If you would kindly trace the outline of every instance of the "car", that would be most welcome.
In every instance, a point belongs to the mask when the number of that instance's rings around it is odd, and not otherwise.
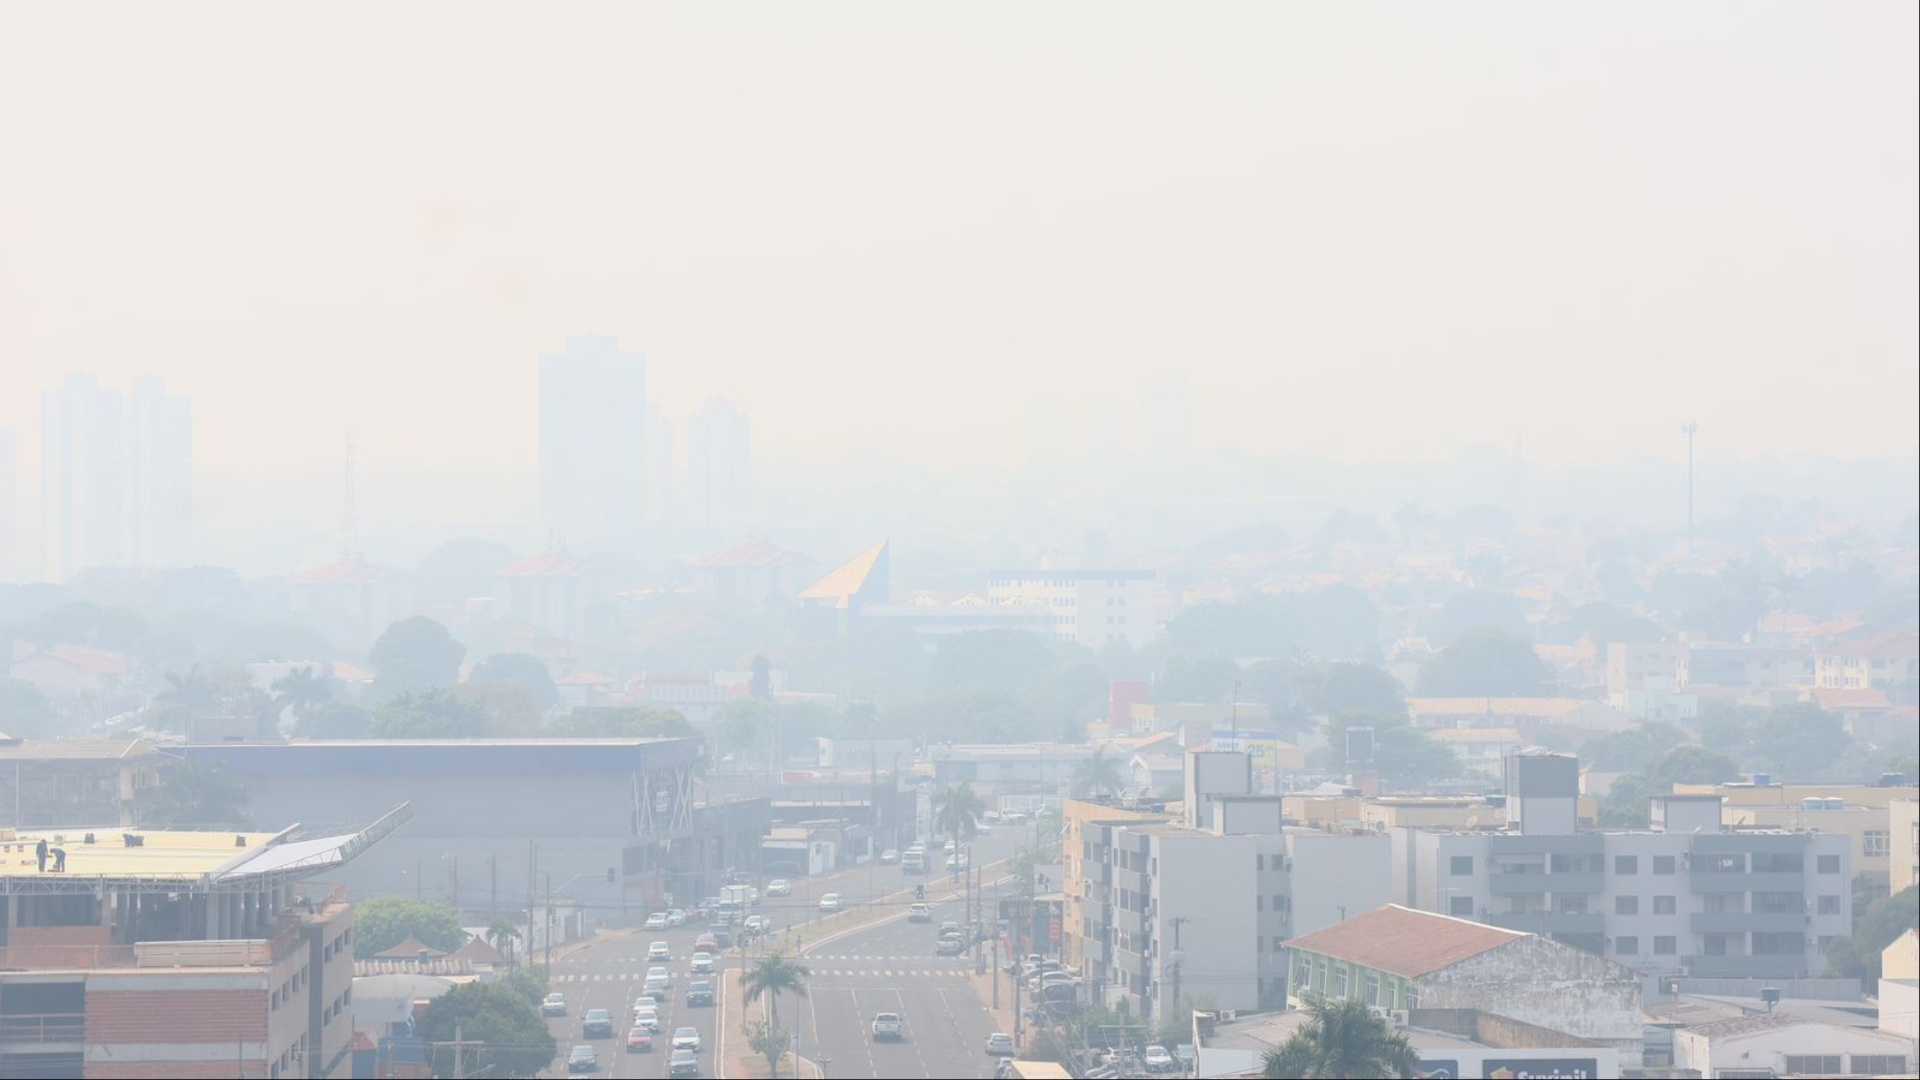
[[[670,980],[664,975],[649,975],[644,981],[642,993],[646,996],[658,1001],[664,1001],[670,993]]]
[[[900,858],[900,854],[898,850],[889,848],[882,851],[879,856],[879,862],[884,865],[892,865],[898,863]]]
[[[827,912],[838,912],[841,907],[841,900],[838,893],[826,893],[820,899],[818,905],[820,911]]]
[[[651,1031],[645,1028],[637,1026],[630,1030],[626,1038],[626,1049],[630,1052],[650,1052],[653,1046],[653,1039]]]
[[[761,933],[771,929],[771,921],[767,917],[758,914],[747,917],[743,924],[744,929],[757,933]]]
[[[767,897],[783,897],[790,896],[792,892],[792,885],[787,879],[777,878],[768,882],[766,892]]]
[[[951,855],[957,852],[958,848],[957,842],[953,840],[948,840],[945,844],[943,849],[945,853]]]
[[[614,1032],[611,1014],[606,1008],[594,1008],[586,1011],[582,1020],[583,1038],[611,1038]]]
[[[694,946],[695,952],[706,952],[710,954],[718,952],[720,948],[719,936],[712,932],[704,932],[695,941]]]
[[[905,1039],[905,1025],[899,1014],[891,1012],[880,1012],[875,1015],[871,1025],[871,1034],[874,1041],[894,1041]]]
[[[731,946],[733,942],[733,933],[725,928],[715,928],[709,935],[717,947],[723,949]]]
[[[704,974],[710,974],[714,971],[715,965],[712,954],[702,951],[694,953],[690,961],[690,972],[697,975]]]
[[[928,904],[920,902],[916,902],[910,905],[908,916],[909,921],[925,923],[931,921],[931,910]]]
[[[594,1072],[598,1070],[597,1057],[594,1049],[591,1045],[581,1044],[573,1047],[569,1054],[567,1061],[567,1069],[568,1073],[587,1072]]]
[[[564,994],[557,992],[553,992],[546,995],[541,1005],[541,1015],[546,1016],[566,1016],[567,1006]]]
[[[687,920],[687,912],[682,909],[674,908],[667,911],[667,919],[669,927],[679,927],[685,924]]]
[[[701,1036],[696,1028],[689,1026],[685,1026],[674,1029],[671,1045],[674,1050],[689,1050],[697,1052],[701,1046]]]
[[[946,861],[946,868],[950,870],[959,870],[967,867],[968,863],[965,853],[959,853],[949,857]]]
[[[938,931],[941,936],[953,935],[957,935],[961,934],[961,928],[958,922],[950,920],[946,920],[941,923]]]
[[[664,929],[668,928],[668,917],[665,911],[651,913],[645,921],[644,928],[649,930]]]
[[[691,983],[688,988],[686,996],[688,1006],[692,1007],[705,1006],[712,1006],[714,1002],[714,993],[712,985],[709,981],[702,980]]]
[[[669,1077],[697,1077],[699,1073],[699,1066],[696,1054],[690,1050],[674,1050],[670,1059],[668,1073]]]
[[[661,965],[652,965],[647,970],[646,977],[650,979],[656,976],[671,982],[672,978],[672,972],[667,966]]]
[[[647,957],[649,961],[671,960],[671,951],[668,941],[654,941],[649,945]]]
[[[662,1026],[657,1010],[643,1011],[636,1010],[633,1021],[635,1027],[655,1034],[661,1030]],[[644,999],[647,1005],[657,1004],[651,999]]]
[[[967,946],[958,936],[942,936],[935,946],[935,955],[943,957],[959,956],[965,953]]]
[[[1013,1057],[1016,1053],[1015,1044],[1011,1035],[1003,1032],[994,1032],[986,1038],[986,1053],[991,1056],[1002,1057]]]
[[[1174,1072],[1177,1066],[1174,1058],[1163,1045],[1154,1044],[1146,1047],[1142,1059],[1142,1063],[1147,1072]]]

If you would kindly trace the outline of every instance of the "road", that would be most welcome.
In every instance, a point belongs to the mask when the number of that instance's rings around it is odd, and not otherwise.
[[[797,928],[796,945],[805,949],[813,924],[824,917],[817,902],[825,892],[838,892],[844,906],[883,905],[894,918],[872,929],[832,941],[806,958],[814,968],[813,999],[802,1009],[801,1052],[812,1058],[814,1047],[827,1046],[828,1076],[991,1076],[993,1064],[982,1051],[991,1022],[962,975],[969,960],[935,959],[931,949],[939,920],[963,921],[958,902],[941,904],[932,926],[905,922],[914,884],[942,885],[953,879],[946,874],[910,875],[889,865],[854,868],[813,880],[795,879],[792,897],[764,897],[758,910],[778,929]],[[565,1076],[564,1060],[572,1047],[586,1041],[596,1049],[601,1076],[647,1078],[665,1077],[672,1029],[690,1025],[700,1032],[702,1075],[714,1076],[717,1025],[724,1010],[731,1025],[744,1005],[735,998],[716,1008],[690,1007],[685,1002],[692,945],[704,927],[691,925],[677,929],[627,932],[555,961],[550,989],[567,995],[568,1015],[547,1019],[560,1055],[544,1075]],[[673,995],[661,1008],[662,1029],[651,1052],[629,1053],[624,1046],[633,1004],[644,984],[649,944],[666,940],[672,953]],[[1002,827],[974,839],[972,861],[981,866],[1007,857],[1030,840],[1029,829]],[[906,1043],[863,1049],[872,1012],[891,1009],[907,1015],[910,1037]],[[581,1034],[582,1017],[591,1008],[608,1008],[616,1021],[614,1038],[587,1040]],[[723,969],[742,965],[736,948],[720,958]],[[791,1023],[796,1003],[783,1001],[782,1020]],[[851,1054],[844,1068],[836,1052]],[[744,1048],[728,1046],[728,1054],[741,1054]]]

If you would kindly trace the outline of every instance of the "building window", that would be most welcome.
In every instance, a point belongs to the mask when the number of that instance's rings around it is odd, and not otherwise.
[[[1450,875],[1455,876],[1471,876],[1473,872],[1473,856],[1452,856],[1450,860]]]
[[[1631,855],[1620,855],[1615,857],[1614,864],[1614,874],[1619,875],[1636,875],[1638,871],[1637,866],[1637,856]]]
[[[1864,1055],[1856,1054],[1851,1056],[1852,1069],[1849,1075],[1876,1076],[1895,1076],[1909,1073],[1905,1055]]]
[[[1674,955],[1677,950],[1677,940],[1675,936],[1669,935],[1660,935],[1653,938],[1654,951],[1655,955]]]
[[[1823,915],[1836,915],[1840,913],[1840,897],[1833,895],[1820,895],[1817,901],[1817,913]]]
[[[1658,896],[1653,897],[1653,915],[1671,915],[1677,913],[1677,902],[1675,896]]]
[[[1638,897],[1630,895],[1619,895],[1614,897],[1614,915],[1638,915]]]
[[[1652,870],[1655,875],[1673,875],[1676,871],[1676,858],[1671,855],[1657,855],[1652,857]]]
[[[1264,854],[1256,854],[1256,871],[1265,871],[1265,861]]]
[[[1835,874],[1840,873],[1840,856],[1824,854],[1817,856],[1817,872],[1824,874]]]
[[[1616,955],[1638,955],[1638,936],[1623,936],[1616,938]]]
[[[1868,857],[1883,857],[1889,854],[1889,832],[1868,830],[1863,835],[1863,854]]]
[[[1790,1074],[1836,1076],[1841,1074],[1842,1063],[1840,1055],[1784,1055],[1785,1072]]]
[[[1451,896],[1449,900],[1449,914],[1458,917],[1471,918],[1474,910],[1474,902],[1471,896]]]

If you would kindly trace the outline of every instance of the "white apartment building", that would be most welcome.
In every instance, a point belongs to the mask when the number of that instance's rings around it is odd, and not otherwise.
[[[1589,950],[1646,974],[1786,978],[1821,975],[1825,970],[1824,948],[1851,934],[1853,869],[1850,836],[1802,831],[1724,829],[1719,796],[1656,796],[1650,831],[1576,831],[1578,761],[1570,755],[1528,751],[1508,759],[1507,831],[1452,831],[1400,828],[1392,831],[1393,896],[1409,906],[1545,936]]]
[[[1095,649],[1117,642],[1138,649],[1155,639],[1160,632],[1153,571],[1134,570],[1056,569],[998,570],[990,573],[989,598],[996,604],[1043,610],[1049,615],[1048,627],[1056,636]]]

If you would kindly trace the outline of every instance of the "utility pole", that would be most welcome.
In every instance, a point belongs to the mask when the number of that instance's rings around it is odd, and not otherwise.
[[[498,919],[498,900],[497,859],[493,853],[489,853],[488,860],[490,884],[489,919],[490,923]]]
[[[456,914],[460,913],[459,884],[459,866],[457,854],[450,854],[450,904],[455,910]]]
[[[423,886],[424,860],[423,856],[417,856],[416,861],[416,872],[415,876],[416,886],[416,901],[423,901]]]
[[[485,1045],[485,1040],[464,1040],[462,1036],[462,1025],[456,1021],[455,1038],[450,1044],[442,1043],[452,1047],[454,1053],[453,1070],[452,1074],[455,1080],[466,1080],[466,1075],[464,1067],[464,1051],[467,1046],[481,1047]]]
[[[550,871],[546,876],[546,900],[544,921],[545,925],[545,967],[551,972],[552,952],[553,916],[553,897],[551,875]]]
[[[526,949],[526,961],[530,966],[532,959],[534,920],[536,901],[536,866],[536,841],[529,839]]]
[[[1688,454],[1687,534],[1688,554],[1692,552],[1695,516],[1694,503],[1694,444],[1699,424],[1690,420],[1681,429],[1687,440]]]

